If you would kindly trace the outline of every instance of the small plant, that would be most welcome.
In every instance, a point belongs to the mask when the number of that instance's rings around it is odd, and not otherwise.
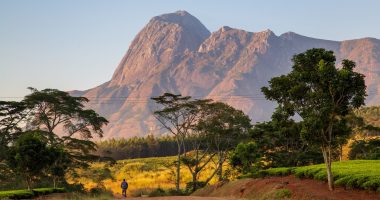
[[[275,198],[278,199],[290,198],[291,196],[292,195],[290,190],[286,189],[279,189],[281,190],[277,190],[275,194]]]

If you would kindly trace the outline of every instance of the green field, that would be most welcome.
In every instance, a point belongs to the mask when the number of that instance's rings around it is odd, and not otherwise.
[[[343,186],[347,188],[353,188],[380,191],[380,160],[354,160],[350,161],[334,162],[332,165],[332,169],[334,177],[334,184],[338,186]],[[290,168],[273,168],[265,170],[260,171],[259,174],[265,176],[281,176],[293,174],[300,178],[311,178],[326,181],[327,179],[326,170],[324,164],[315,165]]]
[[[0,199],[4,198],[19,199],[27,199],[39,196],[44,195],[55,193],[60,193],[65,192],[65,189],[63,188],[35,188],[37,189],[29,190],[16,190],[4,191],[0,191]]]

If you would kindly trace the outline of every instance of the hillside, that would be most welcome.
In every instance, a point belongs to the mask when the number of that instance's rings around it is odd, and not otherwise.
[[[150,101],[150,97],[159,95],[165,92],[180,93],[198,98],[209,98],[227,103],[247,113],[254,122],[268,120],[275,105],[265,99],[259,90],[272,77],[289,72],[291,67],[291,59],[293,55],[314,47],[334,50],[339,62],[344,58],[353,60],[358,64],[357,71],[365,74],[369,95],[366,102],[371,105],[380,103],[380,40],[371,38],[341,41],[333,41],[310,38],[290,32],[278,36],[270,30],[259,32],[250,32],[225,26],[212,33],[197,19],[185,11],[179,11],[174,13],[165,14],[152,18],[146,26],[140,31],[132,42],[110,81],[86,91],[72,91],[71,95],[88,97],[91,101],[88,106],[107,118],[111,122],[105,129],[105,138],[143,136],[151,133],[159,135],[162,131],[151,113],[155,105]]]

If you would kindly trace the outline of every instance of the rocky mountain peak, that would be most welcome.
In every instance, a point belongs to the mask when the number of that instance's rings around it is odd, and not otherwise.
[[[165,14],[158,16],[152,18],[149,22],[138,34],[132,42],[127,52],[116,70],[110,83],[112,86],[129,85],[141,81],[137,78],[143,75],[155,74],[164,69],[179,61],[186,51],[196,51],[200,45],[210,34],[206,27],[197,19],[185,11],[178,11],[174,13]]]

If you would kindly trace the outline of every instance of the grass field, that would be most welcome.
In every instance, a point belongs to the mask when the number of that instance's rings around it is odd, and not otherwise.
[[[86,190],[91,190],[92,188],[103,187],[111,191],[115,194],[120,194],[121,192],[120,186],[121,182],[124,178],[128,181],[129,185],[127,192],[128,195],[136,196],[140,194],[145,194],[158,188],[167,189],[175,188],[175,165],[169,165],[177,160],[174,155],[173,157],[162,157],[148,158],[124,160],[117,161],[117,163],[111,166],[103,162],[93,163],[90,168],[77,170],[76,175],[67,177],[70,183],[82,183]],[[191,181],[191,175],[186,167],[182,165],[181,172],[181,186],[184,190],[186,183]],[[204,180],[214,171],[214,165],[210,163],[200,175],[199,180]],[[217,177],[215,176],[213,180],[209,183],[213,184],[216,181]],[[225,170],[229,167],[226,165]]]
[[[334,162],[332,165],[332,169],[334,177],[334,184],[338,186],[343,186],[347,188],[354,188],[372,190],[380,191],[380,160],[353,160],[351,161]],[[324,181],[327,180],[326,170],[324,164],[315,165],[291,168],[274,168],[261,171],[260,170],[260,174],[267,176],[282,176],[292,174],[300,178],[311,178]]]
[[[65,192],[65,189],[63,188],[35,188],[37,189],[29,190],[14,190],[4,191],[0,191],[0,199],[4,198],[19,199],[27,199],[42,195],[45,195],[55,193],[60,193]]]

